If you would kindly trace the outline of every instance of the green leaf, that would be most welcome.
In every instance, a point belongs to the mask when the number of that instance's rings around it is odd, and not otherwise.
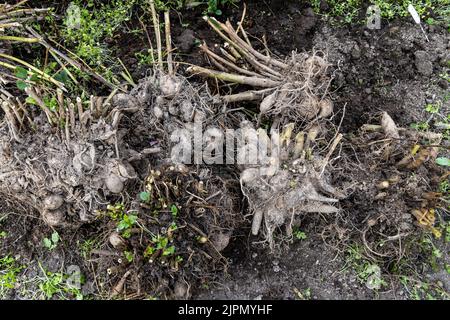
[[[129,220],[130,226],[135,224],[137,220],[137,215],[129,215],[128,218],[129,216]]]
[[[124,251],[124,254],[127,260],[127,261],[131,263],[133,261],[134,257],[132,252],[128,251]]]
[[[129,225],[126,221],[122,220],[121,220],[117,226],[117,229],[120,231],[128,228]]]
[[[30,79],[31,81],[36,82],[40,79],[39,78],[36,74],[32,74],[31,78]]]
[[[54,244],[58,243],[59,239],[59,234],[56,232],[54,232],[53,234],[52,232],[51,239],[53,243]]]
[[[176,205],[174,203],[171,207],[171,212],[173,217],[176,217],[178,214],[178,209]]]
[[[154,254],[155,250],[155,248],[151,246],[148,246],[145,251],[144,253],[144,257],[148,257]]]
[[[295,231],[295,235],[297,239],[302,240],[307,239],[307,237],[306,233],[301,231],[297,231],[296,233]]]
[[[15,76],[19,78],[19,79],[23,79],[23,80],[27,79],[28,75],[28,71],[24,68],[19,66],[15,68]]]
[[[174,254],[175,250],[175,247],[173,246],[171,246],[167,248],[163,251],[162,255],[164,256],[168,256]]]
[[[64,69],[54,76],[54,79],[63,83],[66,84],[68,83],[69,79],[67,72]]]
[[[158,249],[161,249],[166,247],[168,243],[168,238],[165,237],[161,239],[157,246]]]
[[[149,192],[141,192],[139,195],[141,201],[147,203],[150,201],[151,196]]]
[[[37,105],[37,104],[36,100],[31,97],[27,97],[25,101],[26,103],[30,104]]]
[[[28,86],[29,85],[25,82],[21,80],[18,80],[16,83],[17,86],[19,90],[20,90],[24,91]]]
[[[44,246],[49,249],[52,247],[52,244],[50,240],[51,239],[45,238],[44,237],[43,242]]]
[[[450,159],[445,157],[439,157],[441,158],[437,158],[436,161],[437,164],[442,166],[446,166],[446,167],[450,166]]]
[[[130,229],[126,229],[126,230],[122,232],[122,237],[126,238],[127,239],[131,237],[131,233]]]

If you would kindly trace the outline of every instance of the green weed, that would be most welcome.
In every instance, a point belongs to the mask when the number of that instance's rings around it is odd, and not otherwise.
[[[123,203],[119,203],[114,205],[107,205],[107,212],[111,219],[117,222],[117,231],[121,233],[124,238],[129,238],[131,235],[131,229],[137,222],[138,218],[136,214],[126,212]]]
[[[0,258],[0,298],[4,298],[8,291],[15,288],[17,281],[17,276],[25,267],[19,264],[18,263],[15,258],[12,257],[8,255]]]
[[[54,273],[46,270],[39,264],[44,277],[38,280],[38,287],[41,293],[45,299],[51,299],[55,297],[55,296],[59,299],[65,300],[68,299],[73,299],[82,300],[83,296],[79,288],[74,287],[69,285],[67,281],[69,276],[63,273],[59,272]]]
[[[448,0],[427,0],[423,1],[395,0],[372,0],[368,2],[361,0],[349,0],[345,1],[335,0],[328,0],[329,12],[321,12],[321,0],[312,0],[312,6],[316,13],[322,14],[340,22],[349,24],[352,23],[360,23],[358,16],[364,16],[359,13],[365,8],[364,4],[371,5],[377,5],[380,9],[381,17],[389,20],[401,17],[410,17],[407,8],[410,3],[413,4],[416,10],[421,17],[425,18],[432,12],[436,19],[429,19],[424,21],[434,24],[445,22],[450,10],[448,4]]]
[[[50,238],[44,238],[43,241],[43,246],[49,250],[54,250],[57,246],[60,239],[58,232],[54,231],[56,232],[53,232]]]

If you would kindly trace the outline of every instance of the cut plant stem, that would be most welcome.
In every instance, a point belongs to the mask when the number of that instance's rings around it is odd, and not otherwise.
[[[27,43],[35,43],[39,42],[39,39],[35,38],[30,38],[11,36],[0,36],[0,40],[7,41],[11,41]],[[0,26],[1,28],[1,24]]]
[[[29,96],[35,100],[38,105],[39,105],[46,115],[49,123],[52,124],[53,124],[52,116],[50,111],[39,96],[36,91],[32,88],[29,87],[25,89],[25,91]]]
[[[7,121],[8,125],[10,128],[11,133],[13,137],[17,142],[21,141],[19,137],[18,129],[15,116],[11,112],[10,104],[8,102],[4,101],[1,103],[1,107],[5,114]]]
[[[224,72],[220,72],[196,66],[192,66],[187,69],[187,71],[192,74],[197,74],[210,77],[228,82],[243,84],[252,86],[256,87],[267,88],[273,88],[278,86],[283,83],[279,81],[274,81],[269,79],[256,77],[250,77],[233,74]]]
[[[129,71],[124,64],[120,58],[118,58],[119,63],[120,63],[124,70],[124,72],[121,72],[122,77],[130,84],[133,86],[136,86],[136,84],[133,79],[132,76]]]
[[[165,27],[166,44],[167,56],[167,60],[169,76],[174,74],[173,65],[172,54],[171,33],[170,20],[170,16],[169,11],[165,11],[164,13]]]
[[[227,103],[231,103],[245,101],[253,101],[260,100],[267,94],[273,90],[274,89],[263,89],[265,90],[255,91],[248,91],[235,94],[222,96],[220,97],[220,101]]]
[[[50,82],[51,82],[64,91],[68,91],[64,88],[64,84],[56,80],[52,77],[40,70],[28,63],[18,58],[2,53],[0,53],[0,57],[4,58],[8,60],[16,62],[25,66],[29,68],[34,72],[40,76],[42,78]]]
[[[159,18],[156,11],[155,7],[154,0],[149,0],[151,10],[152,18],[155,34],[157,46],[158,56],[158,65],[162,71],[163,66],[162,51],[162,46],[161,35],[159,25]]]
[[[341,133],[339,133],[334,140],[324,160],[323,161],[322,169],[320,173],[320,176],[323,175],[323,174],[331,156],[334,151],[341,140],[342,140],[343,136]]]
[[[257,58],[268,64],[271,64],[280,68],[285,69],[289,66],[282,62],[275,59],[270,58],[260,53],[247,44],[245,40],[241,39],[236,32],[232,27],[230,22],[228,20],[225,24],[218,22],[214,17],[209,17],[207,21],[213,21],[213,25],[215,25],[215,29],[218,29],[219,27],[227,33],[230,38],[235,41],[231,41],[229,42],[234,43],[248,51]]]

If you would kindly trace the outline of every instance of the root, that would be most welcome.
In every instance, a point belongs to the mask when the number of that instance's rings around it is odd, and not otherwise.
[[[241,174],[241,187],[253,213],[252,234],[258,235],[263,221],[265,226],[265,236],[271,248],[275,247],[274,232],[280,226],[287,224],[291,225],[294,217],[306,213],[332,214],[340,211],[335,206],[345,195],[328,184],[325,179],[326,165],[341,139],[341,135],[336,136],[324,159],[318,153],[311,158],[310,149],[316,138],[317,132],[316,128],[311,128],[307,139],[307,144],[303,144],[303,139],[298,138],[301,134],[294,135],[295,126],[287,125],[280,136],[280,143],[282,147],[280,151],[279,168],[270,168],[259,166],[253,166],[244,169]],[[294,141],[290,140],[295,135]]]
[[[281,84],[281,82],[278,82],[268,79],[256,77],[250,77],[233,74],[224,72],[220,72],[196,66],[188,67],[188,72],[193,74],[204,75],[216,78],[224,81],[248,85],[256,87],[267,88],[272,88],[277,86]]]
[[[271,92],[251,91],[238,94],[219,97],[218,101],[226,103],[241,101],[261,101],[260,114],[268,116],[280,116],[299,122],[303,120],[310,120],[316,117],[323,118],[332,115],[332,104],[330,100],[321,98],[326,96],[330,81],[326,76],[328,65],[325,57],[321,57],[315,52],[310,55],[293,53],[291,58],[284,62],[271,57],[268,51],[265,55],[255,50],[250,43],[242,23],[240,22],[237,33],[228,20],[224,25],[213,18],[204,18],[210,25],[226,42],[224,47],[220,47],[220,54],[214,52],[204,43],[200,48],[219,71],[194,66],[187,69],[190,73],[221,80],[225,82],[243,84],[258,88],[269,88]],[[241,67],[237,62],[243,60]],[[239,30],[244,39],[238,35]]]
[[[74,222],[87,221],[93,218],[93,213],[107,201],[102,200],[104,191],[116,194],[123,192],[126,184],[136,178],[134,171],[126,161],[120,159],[118,151],[122,146],[117,135],[117,131],[122,112],[118,107],[110,109],[110,104],[100,97],[91,97],[90,108],[85,110],[84,105],[90,104],[77,97],[75,105],[70,99],[65,98],[61,90],[57,91],[58,108],[51,110],[45,105],[39,88],[29,87],[27,92],[41,108],[42,114],[32,114],[33,110],[26,110],[20,100],[15,101],[3,95],[1,106],[5,113],[10,134],[14,141],[10,142],[6,133],[0,139],[0,193],[2,197],[11,201],[28,203],[31,211],[37,210],[48,225],[55,226],[67,226]],[[59,205],[49,205],[49,199],[65,199],[55,202]],[[36,125],[36,131],[32,132],[29,127]],[[73,216],[76,211],[79,217]]]

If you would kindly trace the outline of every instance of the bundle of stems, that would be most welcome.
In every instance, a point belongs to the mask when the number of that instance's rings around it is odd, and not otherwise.
[[[151,12],[152,21],[154,29],[156,41],[157,51],[157,58],[158,56],[157,65],[159,70],[164,71],[163,51],[162,46],[162,41],[160,27],[160,22],[159,15],[155,7],[155,0],[149,0]],[[167,60],[166,60],[168,72],[170,76],[174,76],[174,71],[172,49],[171,29],[170,22],[170,12],[165,10],[164,15],[165,37]],[[151,49],[153,50],[153,46]]]
[[[19,27],[23,23],[31,20],[40,19],[42,15],[50,11],[50,8],[23,8],[23,5],[27,3],[29,0],[24,0],[14,4],[0,4],[0,29]]]
[[[245,11],[244,7],[244,14],[236,30],[229,21],[222,23],[211,17],[203,17],[218,35],[226,42],[216,50],[211,49],[205,42],[198,47],[203,51],[216,70],[210,69],[198,66],[191,66],[186,70],[190,73],[212,78],[229,83],[240,84],[250,86],[251,90],[233,94],[219,96],[215,101],[219,103],[230,103],[242,101],[260,101],[260,114],[281,116],[297,121],[301,119],[310,120],[316,117],[323,118],[329,116],[332,112],[332,104],[330,100],[325,98],[330,81],[326,75],[326,71],[329,66],[324,55],[293,52],[291,57],[284,61],[271,55],[269,48],[264,40],[265,53],[261,53],[253,47],[243,26]]]
[[[213,70],[197,66],[191,66],[188,70],[189,73],[210,77],[228,82],[247,85],[257,88],[263,88],[259,90],[253,90],[237,94],[222,96],[222,101],[228,102],[232,102],[254,100],[259,100],[280,86],[284,83],[284,73],[288,68],[288,64],[271,56],[268,50],[266,54],[263,54],[253,48],[241,21],[236,31],[229,21],[222,23],[211,17],[203,17],[208,23],[221,37],[225,42],[224,48],[220,48],[221,55],[217,54],[210,49],[206,43],[201,44],[200,48],[208,57],[211,62],[219,70]],[[238,66],[239,62],[245,62],[246,66]],[[238,34],[241,33],[242,37]]]

